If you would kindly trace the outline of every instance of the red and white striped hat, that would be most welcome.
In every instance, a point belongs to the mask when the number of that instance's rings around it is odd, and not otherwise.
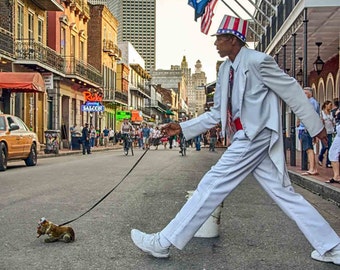
[[[246,42],[246,37],[248,26],[248,21],[242,19],[227,15],[224,15],[224,16],[218,30],[217,29],[217,33],[212,36],[230,34],[234,35],[241,40],[241,41]]]

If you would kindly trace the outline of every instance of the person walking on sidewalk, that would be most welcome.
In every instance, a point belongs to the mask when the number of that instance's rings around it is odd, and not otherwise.
[[[227,130],[231,138],[231,144],[225,151],[217,163],[204,175],[192,196],[164,229],[157,233],[148,234],[135,229],[131,230],[131,237],[134,244],[143,251],[158,258],[167,258],[170,254],[170,245],[182,250],[211,214],[234,189],[251,173],[269,195],[277,204],[296,224],[315,249],[311,254],[312,259],[340,264],[340,238],[316,209],[299,194],[294,192],[287,171],[284,155],[281,118],[280,97],[303,122],[312,136],[316,136],[327,144],[327,135],[319,116],[307,99],[297,81],[280,69],[272,57],[264,53],[245,48],[247,21],[226,15],[223,20],[216,34],[215,46],[221,57],[229,56],[220,67],[214,98],[214,105],[210,110],[197,117],[179,124],[173,123],[166,124],[162,129],[164,135],[170,136],[182,132],[187,139],[193,138],[211,128],[221,121],[223,135]]]
[[[328,152],[328,157],[331,163],[333,172],[333,177],[329,180],[325,182],[327,183],[340,183],[340,177],[339,173],[340,167],[339,163],[340,153],[340,122],[339,124],[340,116],[340,110],[336,110],[338,111],[335,113],[336,121],[338,124],[336,126],[336,135],[332,144]]]
[[[321,119],[326,129],[328,141],[328,142],[327,146],[322,143],[322,148],[319,154],[318,159],[318,163],[321,167],[323,165],[323,161],[325,153],[327,152],[326,157],[326,166],[327,168],[331,168],[331,162],[328,157],[328,153],[332,143],[334,131],[335,123],[335,121],[331,111],[333,107],[332,102],[328,100],[327,100],[323,103],[321,113]]]

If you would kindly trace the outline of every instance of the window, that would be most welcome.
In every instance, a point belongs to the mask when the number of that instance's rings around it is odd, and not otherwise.
[[[75,40],[75,35],[71,35],[71,56],[75,56],[75,42],[76,38]]]
[[[28,15],[28,37],[31,42],[34,38],[34,14],[30,13]]]
[[[38,19],[38,42],[43,43],[43,21],[42,19]]]
[[[19,4],[18,7],[18,12],[17,29],[17,37],[18,39],[22,39],[24,38],[23,34],[24,36],[23,28],[24,30],[24,23],[23,19],[24,17],[23,10],[23,6]]]
[[[80,55],[79,56],[80,60],[84,60],[84,41],[80,41],[80,46],[79,51],[80,49],[79,53]]]
[[[66,31],[64,27],[61,27],[61,37],[60,42],[61,42],[60,46],[61,44],[60,48],[61,52],[60,50],[61,55],[65,56],[66,54]]]

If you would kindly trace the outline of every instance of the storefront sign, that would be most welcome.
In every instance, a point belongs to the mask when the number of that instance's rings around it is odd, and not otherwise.
[[[103,112],[105,109],[105,107],[98,102],[86,102],[85,104],[81,106],[81,111],[86,112]]]
[[[43,73],[41,74],[44,80],[46,90],[47,89],[53,89],[53,73]]]
[[[84,91],[83,93],[85,101],[88,102],[102,102],[103,100],[103,98],[101,94],[97,93],[98,92],[93,93],[89,91]]]
[[[131,119],[131,112],[127,111],[117,111],[116,114],[116,120],[119,121],[126,119],[124,118]]]

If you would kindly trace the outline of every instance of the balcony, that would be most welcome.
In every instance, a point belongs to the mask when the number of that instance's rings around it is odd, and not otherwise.
[[[151,109],[148,107],[144,107],[138,106],[137,109],[138,110],[142,111],[144,115],[148,116],[149,118],[151,115]]]
[[[143,97],[150,98],[151,94],[151,89],[147,87],[144,86],[144,84],[137,84],[137,87],[132,85],[130,87],[130,91],[136,92],[134,93],[137,95]]]
[[[15,63],[17,64],[32,65],[36,65],[53,72],[57,71],[63,73],[64,73],[64,60],[61,55],[57,54],[54,50],[42,44],[31,39],[24,39],[20,40],[15,40],[15,56],[16,60]]]
[[[48,11],[62,11],[64,10],[62,6],[62,5],[59,4],[58,1],[52,0],[32,0],[34,3],[35,4],[43,10]]]
[[[67,77],[71,78],[75,78],[79,79],[79,77],[84,80],[88,80],[92,83],[96,84],[97,87],[100,87],[102,84],[102,79],[103,81],[102,75],[98,70],[89,64],[77,59],[76,58],[72,56],[67,56],[69,57],[64,57],[65,62],[64,71]]]
[[[159,111],[163,111],[165,112],[168,108],[168,107],[159,101],[157,100],[147,100],[146,104],[145,102],[145,107],[149,107],[158,109]]]
[[[128,95],[124,93],[117,91],[115,91],[115,95],[114,100],[115,102],[120,103],[124,105],[127,105],[128,103]]]
[[[13,33],[10,32],[2,28],[0,28],[0,41],[1,39],[0,46],[0,54],[3,54],[8,56],[13,57],[14,50],[13,37]]]
[[[118,47],[114,42],[110,40],[105,40],[104,38],[103,43],[103,52],[105,52],[109,54],[109,55],[114,57],[116,60],[120,60],[122,56],[121,50]]]
[[[105,89],[104,87],[103,94],[103,101],[106,102],[114,102],[115,98],[115,91],[112,89]]]

